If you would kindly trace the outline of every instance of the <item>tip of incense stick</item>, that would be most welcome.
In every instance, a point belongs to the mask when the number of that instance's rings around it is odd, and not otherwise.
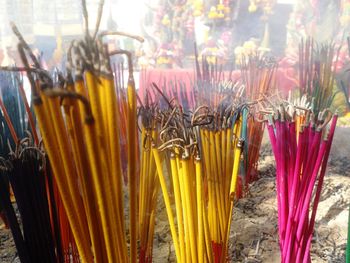
[[[16,35],[18,31],[18,29],[15,23],[13,22],[15,21],[10,21],[9,24],[12,30]]]

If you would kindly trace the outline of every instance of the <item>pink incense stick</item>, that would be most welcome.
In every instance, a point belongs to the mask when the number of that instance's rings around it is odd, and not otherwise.
[[[305,249],[303,263],[307,262],[309,253],[310,252],[312,236],[315,222],[316,214],[320,198],[325,174],[328,160],[332,143],[338,117],[337,115],[334,115],[331,124],[327,142],[328,143],[324,159],[323,161],[321,170],[318,182],[315,196],[313,204],[312,216],[311,216],[308,234],[306,247]]]
[[[297,209],[294,218],[295,222],[298,222],[298,227],[300,227],[304,230],[307,227],[303,224],[301,227],[300,222],[300,219],[302,215],[303,211],[303,206],[309,183],[315,164],[318,154],[318,150],[321,138],[321,133],[317,132],[314,137],[314,140],[311,147],[311,150],[308,150],[307,157],[306,168],[304,168],[302,173],[297,200]],[[295,230],[292,232],[293,238],[292,236],[293,241],[291,244],[291,250],[293,255],[295,255],[297,251],[297,247],[293,245],[295,245],[295,237],[299,245],[301,241],[300,237],[294,236],[296,235]],[[310,127],[308,127],[309,133],[310,131]],[[306,215],[308,220],[308,212]]]
[[[290,142],[289,143],[289,160],[288,164],[289,168],[288,185],[288,190],[291,190],[292,188],[294,175],[295,163],[296,155],[297,151],[297,147],[296,132],[295,122],[294,121],[289,123],[288,137],[291,139],[286,141]],[[292,191],[289,191],[288,199],[290,203],[290,201],[292,193]]]
[[[299,143],[297,149],[296,161],[295,166],[292,185],[290,199],[289,214],[287,226],[286,231],[286,238],[285,243],[283,249],[282,257],[284,261],[285,262],[289,262],[290,255],[291,249],[290,251],[291,231],[294,222],[293,220],[295,212],[296,191],[298,184],[299,186],[300,179],[302,160],[303,150],[305,149],[306,143],[305,137],[305,133],[306,132],[302,131],[300,132],[299,133]]]
[[[273,153],[276,158],[277,149],[276,151],[276,139],[274,131],[274,129],[273,125],[269,123],[267,126],[269,136],[272,147]],[[277,159],[276,162],[277,164]]]
[[[276,175],[277,173],[276,180],[276,190],[277,198],[278,210],[277,208],[278,214],[278,228],[280,238],[282,235],[282,227],[281,229],[282,223],[282,211],[281,202],[280,183],[280,175],[279,177],[280,171],[280,159],[282,154],[280,150],[279,143],[277,143],[281,140],[277,140],[277,136],[279,136],[280,132],[280,125],[281,125],[279,121],[276,121],[275,125],[276,127],[276,148],[275,146],[276,152],[275,158],[276,162]],[[282,248],[282,244],[281,237],[279,241],[280,243],[280,248]]]
[[[276,135],[277,143],[279,149],[280,155],[280,160],[279,171],[277,177],[279,184],[278,192],[280,200],[281,208],[281,214],[280,212],[281,217],[280,234],[281,232],[280,241],[281,245],[283,246],[285,233],[286,224],[287,216],[288,216],[287,211],[288,204],[287,185],[287,178],[285,156],[286,147],[285,140],[286,135],[285,134],[286,122],[277,121],[276,124],[277,131]]]
[[[281,144],[282,162],[281,167],[282,165],[281,172],[282,172],[281,177],[282,185],[282,189],[284,193],[284,222],[282,236],[283,234],[283,241],[284,243],[285,236],[285,232],[287,224],[288,214],[288,201],[289,197],[288,190],[289,189],[288,176],[289,169],[288,168],[289,153],[288,148],[289,144],[287,139],[287,135],[289,131],[288,124],[285,120],[281,124],[282,139]]]
[[[311,152],[307,149],[308,145],[309,131],[309,125],[308,127],[304,126],[303,128],[304,136],[304,143],[302,151],[301,161],[302,163],[302,167],[299,174],[298,183],[296,189],[294,204],[292,221],[290,241],[288,249],[288,254],[293,256],[289,259],[291,259],[291,263],[293,261],[293,257],[296,253],[296,246],[294,246],[295,240],[295,231],[298,222],[300,209],[299,205],[300,201],[301,185],[301,180],[309,162],[307,162],[308,160],[308,153]],[[288,262],[290,261],[285,261]]]
[[[328,140],[322,142],[322,137],[323,129],[316,129],[314,124],[303,126],[298,135],[299,140],[297,141],[296,127],[294,122],[289,122],[284,120],[282,110],[282,118],[275,121],[275,130],[272,122],[270,120],[267,127],[276,163],[276,187],[278,207],[278,220],[279,238],[281,254],[281,262],[285,263],[294,262],[311,263],[310,250],[313,230],[314,226],[317,207],[319,201],[328,158],[336,124],[337,116],[334,117],[332,122]],[[309,213],[310,206],[313,192],[318,177],[318,183],[312,209],[311,220]]]
[[[307,216],[309,208],[312,192],[318,172],[322,162],[326,149],[328,144],[326,142],[322,142],[320,151],[319,152],[314,169],[313,170],[312,175],[310,179],[309,186],[307,190],[303,204],[302,212],[301,215],[296,235],[297,240],[300,241],[302,236],[303,228],[305,227],[305,223]],[[298,243],[299,246],[298,249],[297,261],[295,262],[300,262],[301,253],[302,249],[301,243]]]
[[[311,148],[312,149],[308,151],[308,156],[305,170],[303,170],[301,181],[300,189],[298,197],[299,197],[298,203],[301,205],[301,200],[304,200],[305,194],[306,194],[307,186],[309,182],[314,166],[317,156],[317,154],[321,139],[321,132],[317,132],[315,136],[313,136],[313,141]],[[299,206],[298,213],[299,214],[302,206]]]
[[[309,126],[309,144],[308,149],[311,149],[312,147],[313,141],[315,134],[315,128],[313,123],[310,123]]]

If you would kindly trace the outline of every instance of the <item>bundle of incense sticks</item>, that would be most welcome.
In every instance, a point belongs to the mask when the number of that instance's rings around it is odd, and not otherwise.
[[[243,151],[243,144],[247,137],[247,130],[248,108],[242,108],[234,109],[220,105],[216,111],[208,114],[213,116],[213,121],[209,124],[203,125],[199,128],[200,138],[201,152],[203,156],[204,178],[207,189],[207,194],[205,197],[207,209],[209,226],[209,230],[212,242],[214,258],[215,262],[223,262],[226,260],[228,245],[228,239],[231,227],[231,223],[233,202],[236,196],[239,167],[241,169],[243,160],[241,154]],[[197,114],[192,118],[196,119]]]
[[[337,120],[337,115],[333,115],[329,112],[325,110],[316,115],[307,110],[295,110],[293,105],[290,107],[288,113],[285,109],[285,105],[281,105],[274,114],[269,116],[268,130],[277,167],[276,176],[278,211],[279,238],[281,254],[281,262],[311,262],[310,255],[310,250],[315,221],[316,214],[324,178]],[[300,128],[297,132],[296,125],[297,121],[296,115],[304,115],[300,124]],[[326,127],[331,120],[330,129]]]
[[[22,84],[22,74],[18,72],[12,72],[0,71],[0,88],[1,92],[0,105],[1,110],[0,115],[0,136],[1,140],[0,145],[0,156],[6,158],[7,158],[11,148],[14,149],[19,138],[23,138],[26,134],[28,126],[35,127],[33,119],[31,114],[26,114],[26,111],[30,113],[30,108],[26,99]],[[31,136],[35,138],[35,142],[38,143],[37,135],[35,130],[31,129],[32,131]],[[7,222],[5,213],[1,213],[2,218]],[[13,194],[10,187],[11,199],[14,199]],[[4,178],[4,182],[8,184],[8,178]]]
[[[50,212],[49,199],[50,195],[48,191],[45,170],[45,158],[38,146],[37,134],[33,124],[33,119],[20,79],[20,74],[16,73],[1,72],[2,81],[1,86],[1,90],[3,95],[0,101],[2,124],[1,134],[2,148],[1,166],[0,199],[1,206],[4,207],[20,258],[22,262],[37,262],[42,260],[46,262],[56,262],[56,250],[58,255],[60,251],[59,244],[56,248],[56,241],[53,229],[57,230],[57,222],[50,222],[55,219],[54,213],[55,207]],[[10,183],[20,215],[23,234],[15,212],[11,202],[8,181]],[[29,138],[22,139],[28,126],[31,126],[33,135],[28,131]]]
[[[127,88],[125,85],[124,63],[122,62],[117,64],[113,63],[112,66],[114,78],[114,83],[116,90],[116,94],[118,103],[120,126],[119,124],[120,132],[120,144],[121,152],[127,152],[127,107],[128,103],[127,96]],[[127,172],[127,155],[121,155],[121,163],[123,174],[125,185],[128,181]]]
[[[242,90],[238,92],[234,90],[239,86],[240,87],[237,76],[235,78],[233,75],[233,68],[228,71],[224,71],[223,65],[218,65],[217,62],[213,64],[209,64],[205,58],[203,57],[200,65],[199,60],[197,53],[197,48],[195,45],[195,57],[196,73],[194,85],[194,90],[195,106],[206,104],[211,107],[215,107],[228,95],[236,94],[240,97],[242,96]]]
[[[154,157],[168,217],[176,255],[178,262],[226,262],[230,225],[239,167],[240,167],[243,140],[242,135],[246,133],[246,128],[248,109],[230,98],[222,101],[217,108],[211,108],[207,106],[201,106],[192,113],[185,111],[178,105],[166,101],[170,108],[159,111],[155,119],[159,120],[156,126],[159,130],[159,137],[153,137],[152,152]],[[173,189],[176,215],[173,214],[171,199],[169,198]],[[165,175],[168,175],[171,187],[167,187]]]
[[[238,77],[233,75],[233,70],[225,72],[222,67],[215,64],[210,66],[205,59],[202,59],[202,66],[199,65],[198,58],[196,61],[196,70],[197,74],[196,87],[196,101],[202,103],[217,106],[220,101],[228,94],[235,94],[235,89],[242,86],[241,92],[236,92],[246,103],[255,104],[271,96],[275,88],[275,80],[277,67],[277,63],[270,57],[255,54],[242,58],[241,67],[240,78],[234,79]],[[246,189],[247,190],[248,184],[257,179],[257,168],[261,143],[264,130],[264,122],[256,121],[262,117],[259,112],[255,112],[254,107],[251,107],[251,114],[255,117],[248,120],[247,138],[244,147],[245,160],[240,171],[240,176],[237,190],[237,194],[240,198]]]
[[[178,262],[203,262],[204,257],[212,259],[212,252],[210,242],[206,213],[203,202],[202,177],[202,169],[199,156],[193,156],[190,152],[194,149],[184,149],[184,151],[176,144],[184,139],[182,138],[169,139],[169,145],[163,144],[159,149],[154,145],[152,152],[155,159],[160,182],[168,216],[176,257]],[[165,175],[168,172],[171,177],[174,190],[176,213],[176,218],[173,214],[169,195],[169,191],[167,187]],[[161,151],[167,147],[172,152],[169,161]],[[166,167],[170,167],[170,171],[163,172],[163,161],[167,162]],[[169,136],[162,131],[162,137]],[[174,224],[177,220],[177,226]],[[175,108],[173,116],[175,116]],[[169,133],[172,127],[170,126]]]
[[[73,234],[67,217],[66,212],[63,206],[62,200],[57,187],[47,155],[45,154],[46,159],[45,164],[45,170],[47,181],[47,185],[49,193],[49,205],[51,216],[51,223],[53,226],[53,231],[55,239],[56,251],[57,257],[57,261],[61,263],[80,263],[80,258]]]
[[[190,76],[183,77],[189,81],[183,79],[171,78],[171,73],[164,76],[160,75],[159,79],[156,85],[166,97],[171,98],[176,98],[178,102],[182,105],[184,109],[190,109],[195,107],[195,88],[194,90],[195,84],[193,78]],[[141,98],[145,98],[145,93],[149,93],[148,96],[151,96],[152,99],[155,100],[157,95],[160,95],[151,91],[155,83],[151,81],[147,75],[147,71],[143,70],[140,73],[140,77],[145,86],[141,86],[138,93]],[[171,79],[166,79],[169,77]]]
[[[160,189],[160,184],[156,168],[156,165],[154,157],[152,153],[152,147],[158,136],[157,123],[157,109],[156,105],[146,93],[145,103],[140,106],[138,110],[139,111],[141,131],[141,138],[140,145],[141,149],[140,160],[140,175],[139,198],[139,235],[140,241],[139,262],[144,263],[152,262],[152,255],[154,231],[156,215],[156,210],[158,198],[158,194]]]
[[[50,216],[48,196],[44,169],[41,169],[44,161],[44,156],[40,150],[32,146],[30,141],[28,145],[22,143],[18,147],[9,160],[2,159],[3,163],[2,166],[1,177],[6,176],[9,180],[13,189],[23,228],[23,236],[22,234],[14,211],[6,192],[6,186],[1,183],[1,202],[4,202],[9,222],[19,254],[21,262],[57,262],[55,243],[50,221]]]
[[[107,53],[101,38],[107,34],[126,35],[113,32],[102,33],[96,40],[87,33],[85,41],[76,42],[71,46],[68,56],[67,76],[65,79],[59,72],[55,82],[48,72],[41,69],[39,64],[15,26],[14,31],[20,40],[19,51],[32,86],[33,102],[45,146],[52,164],[53,174],[60,197],[56,202],[58,208],[64,207],[65,212],[60,213],[60,226],[65,229],[65,214],[67,217],[82,261],[111,262],[125,262],[129,257],[131,262],[137,262],[137,238],[140,242],[139,261],[149,263],[152,259],[152,252],[155,212],[159,184],[152,153],[148,149],[151,141],[149,135],[153,127],[143,124],[141,138],[145,143],[141,149],[141,164],[139,158],[136,97],[131,54],[123,50]],[[114,70],[115,76],[114,81],[108,58],[112,55],[127,55],[129,74],[127,92],[124,91],[123,66],[117,65]],[[129,213],[130,221],[129,228],[125,229],[123,195],[121,180],[122,170],[128,172],[128,179],[130,206]],[[75,243],[71,243],[68,257],[76,261]],[[25,52],[32,60],[36,67],[29,68]],[[125,147],[128,159],[122,159],[126,154],[121,155],[120,143]],[[63,242],[69,236],[69,232],[61,231]],[[147,102],[142,110],[146,115],[149,107]],[[65,243],[63,246],[64,258],[67,254]],[[127,163],[126,169],[122,169],[121,163]],[[142,175],[138,178],[140,162]],[[130,234],[130,243],[126,234],[127,230]],[[118,129],[119,124],[122,128],[119,136]],[[128,243],[131,249],[128,254]],[[117,89],[112,85],[115,81]],[[133,37],[141,41],[140,37]],[[51,117],[55,122],[50,122]]]
[[[6,112],[0,111],[0,139],[1,137],[0,146],[0,156],[6,157],[11,149],[8,146],[9,143],[13,148],[16,142],[14,141],[10,131],[6,124],[6,120],[8,120],[8,114],[6,110],[6,104],[12,103],[5,99],[5,100],[1,99],[0,105],[5,109]],[[0,72],[0,84],[1,94],[7,91],[6,98],[12,97],[16,97],[14,92],[18,91],[12,88],[15,84],[14,74],[9,74],[6,72]],[[2,206],[0,204],[0,215],[4,222],[6,227],[8,227],[8,222],[4,211]],[[8,178],[4,178],[4,182],[10,188]],[[18,122],[15,124],[18,124],[20,120],[19,116],[17,116]]]
[[[7,159],[10,153],[10,163],[14,162],[13,155],[14,153],[16,158],[21,160],[15,161],[16,167],[4,170],[2,181],[3,187],[8,188],[8,181],[14,190],[14,196],[10,198],[17,203],[21,214],[21,222],[27,224],[26,230],[30,229],[30,233],[23,236],[31,235],[31,238],[42,240],[42,227],[51,228],[47,235],[52,235],[54,244],[55,256],[58,262],[79,262],[74,244],[74,240],[70,232],[70,227],[67,221],[64,210],[60,206],[60,197],[57,191],[57,187],[52,177],[51,173],[49,160],[44,156],[44,152],[38,148],[39,140],[35,127],[35,119],[32,113],[32,109],[29,105],[23,88],[22,73],[13,71],[23,71],[23,69],[12,67],[3,67],[0,72],[1,80],[1,90],[4,95],[0,102],[2,110],[1,115],[2,124],[1,135],[1,157]],[[49,210],[50,220],[44,217],[39,226],[31,223],[42,217],[41,211],[32,206],[40,205],[44,208]],[[27,149],[34,150],[34,153],[41,153],[39,160],[35,154],[30,154],[28,158],[32,160],[33,167],[28,165],[26,159],[21,158],[28,155]],[[36,250],[27,254],[29,258],[23,259],[33,261],[33,257],[30,253],[36,253],[38,258],[43,247],[35,247]],[[40,193],[35,199],[29,198],[31,193],[35,193]],[[14,236],[18,235],[17,230],[12,228]],[[35,172],[34,167],[40,166],[40,170]],[[17,149],[23,150],[23,155],[19,154]],[[12,211],[8,209],[6,214],[11,215]],[[12,227],[16,227],[17,223],[12,223]],[[30,245],[24,244],[31,251]],[[19,140],[20,138],[22,143],[18,146]],[[17,241],[16,245],[22,246]],[[47,253],[47,249],[42,252]],[[42,184],[44,179],[44,188]]]
[[[12,147],[14,147],[18,141],[18,138],[23,138],[28,135],[28,131],[37,145],[38,143],[38,137],[35,128],[35,121],[31,112],[31,108],[27,100],[23,85],[23,77],[21,72],[10,72],[15,69],[12,67],[2,67],[0,70],[0,86],[1,94],[0,105],[2,113],[0,114],[1,122],[5,124],[1,127],[2,131],[2,138],[6,140],[3,141],[1,154],[4,158],[9,152],[7,141],[7,138]],[[7,124],[11,123],[11,125]]]
[[[76,243],[80,258],[84,262],[136,262],[137,258],[138,216],[138,176],[139,170],[136,92],[133,74],[131,54],[123,50],[119,50],[109,53],[103,43],[103,37],[107,34],[122,34],[111,32],[103,33],[97,38],[99,19],[94,34],[90,35],[88,28],[88,15],[86,11],[85,1],[83,1],[83,11],[86,33],[83,41],[74,41],[68,52],[67,76],[65,78],[59,74],[55,82],[47,72],[41,69],[38,62],[16,28],[13,29],[20,41],[18,48],[31,84],[34,108],[47,153],[51,162],[53,173]],[[125,114],[127,149],[127,166],[129,193],[129,228],[130,238],[128,242],[124,221],[124,209],[119,128],[120,122],[120,108]],[[127,55],[129,72],[126,104],[119,105],[109,61],[109,55]],[[27,53],[34,63],[34,67],[30,68],[28,62]],[[102,4],[99,10],[99,18],[102,14]],[[128,247],[130,243],[130,254]]]
[[[245,93],[244,95],[249,102],[258,102],[271,96],[275,91],[275,87],[277,64],[271,57],[263,56],[255,54],[247,57],[243,57],[241,63],[241,76],[243,85],[245,85]],[[246,188],[249,183],[257,179],[258,162],[260,149],[264,130],[264,122],[255,121],[263,116],[258,112],[253,112],[254,118],[249,118],[248,123],[248,132],[246,144],[248,148],[248,155],[246,159],[243,180],[243,184]]]
[[[334,44],[320,44],[316,43],[310,38],[301,41],[299,48],[299,92],[299,96],[307,95],[310,100],[312,97],[312,110],[316,115],[323,110],[330,107],[336,94],[334,91],[335,81],[335,74],[334,65],[337,65],[337,61],[338,59]]]

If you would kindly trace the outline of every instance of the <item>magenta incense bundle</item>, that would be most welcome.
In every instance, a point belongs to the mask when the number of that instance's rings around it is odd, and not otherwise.
[[[269,116],[268,126],[268,130],[273,152],[276,162],[276,181],[278,208],[279,241],[281,254],[281,262],[286,263],[294,262],[301,263],[311,263],[310,250],[317,208],[319,202],[324,178],[337,120],[337,116],[326,110],[321,112],[316,116],[311,112],[307,110],[303,111],[303,114],[298,114],[293,110],[290,114],[285,110],[284,106],[280,106],[275,112],[274,116]]]

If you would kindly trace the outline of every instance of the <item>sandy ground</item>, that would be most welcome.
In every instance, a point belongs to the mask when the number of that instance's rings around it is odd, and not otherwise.
[[[241,262],[250,263],[259,262],[274,263],[280,262],[279,256],[275,183],[275,162],[265,135],[259,166],[260,179],[251,185],[249,194],[244,198],[238,201],[234,209],[230,241],[229,256],[232,262]],[[321,263],[325,262],[332,263],[345,263],[345,253],[347,229],[348,211],[350,199],[350,128],[338,127],[336,133],[329,162],[329,167],[317,215],[315,230],[312,245],[312,262]],[[169,262],[176,262],[169,229],[164,204],[160,197],[159,201],[154,243],[154,263]],[[3,228],[0,222],[0,263],[19,262],[16,253],[10,231]]]

